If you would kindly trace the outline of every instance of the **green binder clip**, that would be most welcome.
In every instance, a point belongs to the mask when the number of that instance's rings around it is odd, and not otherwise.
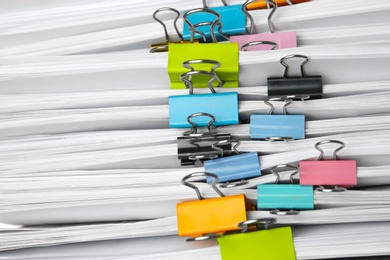
[[[184,89],[187,87],[180,78],[181,74],[188,72],[188,67],[184,66],[183,62],[190,60],[216,60],[222,65],[215,70],[220,79],[224,82],[223,87],[228,88],[234,88],[238,87],[238,73],[239,69],[238,54],[238,43],[204,43],[202,44],[169,44],[168,61],[168,71],[172,89]],[[206,76],[202,77],[197,77],[192,79],[193,87],[196,88],[204,88],[208,86],[209,77]],[[212,65],[205,63],[201,63],[197,64],[194,64],[191,69],[201,71],[208,71],[211,69]],[[219,82],[213,82],[213,87],[217,87]]]
[[[238,225],[242,229],[242,233],[230,234],[226,233],[218,238],[217,238],[219,245],[222,260],[238,260],[236,259],[245,260],[263,259],[282,260],[296,260],[293,237],[291,227],[269,228],[275,221],[275,219],[269,219],[249,220],[242,222]],[[258,225],[263,224],[264,226],[263,230],[259,230],[250,232],[245,232],[249,229],[248,225],[252,225],[254,224]]]

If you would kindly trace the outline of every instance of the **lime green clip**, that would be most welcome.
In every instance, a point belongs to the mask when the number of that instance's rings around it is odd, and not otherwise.
[[[239,69],[238,56],[238,43],[203,43],[201,44],[169,44],[168,61],[168,71],[172,89],[185,89],[186,85],[181,81],[180,76],[184,73],[189,72],[188,68],[183,67],[183,62],[191,60],[213,60],[217,61],[222,65],[215,70],[215,71],[223,82],[223,87],[228,88],[234,88],[238,87],[238,73]],[[208,87],[207,82],[211,79],[206,75],[198,75],[191,80],[195,88],[203,88]],[[210,71],[212,65],[206,64],[197,64],[193,66],[193,70]],[[217,87],[218,83],[213,81],[213,87]]]
[[[284,260],[296,260],[291,227],[282,227],[280,228],[273,228],[265,230],[252,232],[228,235],[225,235],[218,238],[222,260],[256,260],[261,259]]]

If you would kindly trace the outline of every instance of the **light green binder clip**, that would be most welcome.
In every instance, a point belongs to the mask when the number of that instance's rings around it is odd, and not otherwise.
[[[291,227],[282,227],[269,229],[266,226],[266,229],[259,231],[245,232],[237,234],[224,235],[218,238],[218,242],[220,247],[220,251],[222,260],[256,260],[260,259],[271,260],[296,260],[293,238]],[[252,224],[256,221],[260,223],[263,222],[270,222],[272,219],[262,219],[258,220],[250,220],[243,222],[245,223]]]
[[[204,43],[200,44],[169,44],[168,61],[168,71],[172,89],[185,89],[186,87],[184,83],[180,80],[180,76],[184,73],[189,72],[189,69],[183,66],[183,62],[190,60],[214,60],[219,62],[221,66],[215,70],[222,82],[224,82],[223,87],[230,88],[234,88],[238,87],[238,73],[239,69],[238,56],[238,43]],[[193,78],[192,81],[194,88],[204,88],[208,87],[208,81],[211,79],[206,75],[202,75]],[[193,65],[191,70],[209,71],[212,65],[203,63],[198,63],[200,64]],[[213,87],[217,86],[219,82],[213,82]]]

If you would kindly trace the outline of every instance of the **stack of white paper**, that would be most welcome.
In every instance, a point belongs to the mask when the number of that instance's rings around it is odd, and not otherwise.
[[[154,5],[144,1],[106,0],[100,1],[82,0],[76,1],[16,0],[0,4],[0,173],[0,259],[73,260],[198,259],[222,259],[216,240],[189,243],[177,235],[176,203],[197,199],[195,191],[181,184],[182,178],[190,173],[206,171],[203,166],[182,167],[177,156],[177,139],[186,129],[169,129],[168,96],[188,94],[188,89],[171,90],[167,67],[168,53],[149,53],[150,44],[165,42],[162,26],[152,18],[153,11],[161,7],[173,7],[181,12],[202,6],[202,0],[163,0]],[[272,19],[276,32],[296,31],[298,48],[269,51],[239,51],[239,85],[237,89],[217,88],[217,93],[238,91],[240,124],[216,128],[219,133],[230,133],[239,143],[238,152],[258,152],[262,176],[250,179],[247,184],[232,188],[220,188],[225,195],[244,194],[255,206],[257,199],[256,185],[275,182],[275,175],[270,174],[270,168],[280,164],[298,165],[299,160],[316,159],[319,153],[314,144],[324,140],[340,140],[347,146],[337,154],[339,159],[352,159],[357,161],[357,187],[343,192],[314,192],[314,210],[301,211],[298,215],[271,215],[269,211],[247,211],[247,219],[274,217],[279,226],[292,226],[297,259],[325,259],[349,257],[390,255],[390,165],[388,161],[390,154],[390,78],[390,46],[389,1],[379,0],[368,4],[362,0],[313,0],[307,3],[278,8]],[[281,57],[299,53],[310,58],[304,69],[306,75],[321,75],[323,80],[323,99],[295,101],[287,107],[288,114],[306,114],[306,139],[284,142],[269,142],[250,139],[249,116],[254,113],[268,114],[269,108],[263,101],[267,98],[267,77],[283,77],[284,68],[280,63]],[[269,33],[267,19],[270,9],[250,11],[255,23],[254,33]],[[194,182],[206,199],[219,196],[202,178]],[[172,14],[162,12],[160,18],[167,24],[170,38],[175,39]],[[331,145],[324,148],[326,160],[330,157],[335,148]],[[279,179],[288,183],[291,172],[282,172]],[[275,102],[275,113],[282,113],[283,102]],[[209,0],[208,6],[221,6],[221,0]],[[289,70],[289,75],[299,75],[299,65]],[[230,0],[227,4],[243,4],[242,0]],[[195,93],[209,93],[209,89],[195,89]],[[181,16],[177,22],[181,32],[183,21]]]
[[[13,248],[35,247],[41,245],[52,245],[54,250],[45,250],[41,248],[11,251],[3,253],[3,259],[27,259],[24,255],[28,255],[34,259],[80,259],[182,259],[197,259],[201,257],[209,259],[220,259],[219,248],[215,241],[210,241],[194,243],[186,243],[184,239],[173,235],[167,235],[176,231],[169,230],[157,224],[174,227],[174,218],[167,218],[154,221],[147,221],[139,223],[119,223],[111,224],[52,228],[33,231],[22,231],[5,235],[9,239],[9,243],[0,249]],[[377,222],[379,223],[351,224],[341,224],[310,226],[301,226],[293,228],[294,243],[297,259],[324,259],[336,257],[353,257],[364,256],[368,254],[372,256],[389,254],[390,242],[387,235],[390,227],[388,222]],[[104,239],[123,238],[119,240],[110,240],[92,243],[85,243],[62,246],[54,246],[63,244],[64,241],[81,242],[92,236],[94,241]],[[35,241],[21,241],[19,234],[36,239]],[[145,235],[145,238],[135,239],[136,235],[130,235],[127,228],[133,228],[132,234]]]
[[[139,1],[117,1],[102,1],[98,3],[84,1],[77,4],[71,3],[67,6],[57,6],[53,4],[52,8],[39,10],[33,12],[25,11],[5,13],[0,20],[2,30],[0,37],[2,44],[1,56],[23,56],[58,55],[89,53],[100,53],[139,49],[147,50],[151,44],[165,41],[163,37],[163,27],[152,18],[153,11],[165,6],[178,9],[181,13],[190,9],[203,7],[201,1],[192,0],[184,2],[168,0],[160,2],[158,7]],[[346,0],[342,2],[335,0],[319,0],[303,5],[295,5],[288,8],[279,8],[272,19],[277,31],[297,31],[300,46],[310,45],[343,44],[341,43],[354,44],[358,42],[375,43],[389,43],[389,33],[386,11],[390,9],[389,3],[385,0],[379,0],[374,4],[367,6],[364,1]],[[270,10],[249,11],[255,22],[255,33],[268,32],[267,18]],[[174,15],[163,13],[159,16],[167,25],[172,27]],[[220,6],[220,1],[208,1],[209,6]],[[229,4],[243,4],[242,0],[229,1]],[[177,24],[184,24],[181,17]],[[169,30],[169,34],[173,35],[174,30]]]

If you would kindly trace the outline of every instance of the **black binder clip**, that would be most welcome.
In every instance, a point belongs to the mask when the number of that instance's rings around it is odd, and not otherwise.
[[[206,160],[218,158],[238,153],[237,148],[240,142],[232,140],[231,135],[228,133],[220,134],[210,128],[215,119],[213,115],[203,112],[199,112],[188,116],[187,121],[193,126],[191,130],[184,132],[182,136],[177,138],[178,148],[178,157],[181,161],[181,166],[192,166],[198,163],[202,164]],[[191,121],[191,117],[206,116],[211,118],[211,119],[207,126],[208,131],[200,133],[198,131],[198,127],[195,123]],[[237,143],[234,146],[233,143]]]
[[[322,98],[323,91],[322,88],[322,76],[307,76],[304,74],[303,67],[309,60],[307,56],[294,54],[283,57],[280,62],[285,68],[283,77],[272,77],[268,78],[268,98],[284,98],[288,97],[289,99],[298,100],[313,99],[317,99]],[[306,59],[300,64],[301,76],[299,77],[287,77],[288,65],[284,61],[291,58],[301,58]]]

